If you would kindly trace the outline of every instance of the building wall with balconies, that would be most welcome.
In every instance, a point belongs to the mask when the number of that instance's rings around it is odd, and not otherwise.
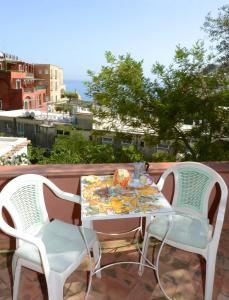
[[[34,78],[34,68],[33,64],[30,64],[20,60],[16,57],[8,54],[3,54],[3,57],[0,58],[0,110],[4,110],[27,109],[38,109],[46,112],[46,92],[45,85],[41,86],[40,82]]]
[[[61,94],[63,93],[64,87],[63,77],[64,77],[63,73],[63,69],[57,66],[49,64],[35,64],[34,67],[34,73],[36,78],[39,78],[43,80],[45,85],[46,85],[46,98],[49,103],[52,107],[56,104],[61,102]]]

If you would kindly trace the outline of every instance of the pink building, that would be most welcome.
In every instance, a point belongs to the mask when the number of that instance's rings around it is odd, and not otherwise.
[[[33,65],[19,59],[15,56],[0,52],[0,110],[30,109],[38,109],[46,112],[46,87],[42,83],[42,79],[34,78],[34,67]]]

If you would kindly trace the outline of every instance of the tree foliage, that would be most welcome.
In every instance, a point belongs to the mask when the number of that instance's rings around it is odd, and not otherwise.
[[[175,150],[183,153],[185,159],[198,160],[218,159],[217,155],[212,149],[216,142],[229,136],[228,109],[224,107],[229,105],[228,81],[220,68],[215,68],[209,73],[208,67],[212,59],[207,55],[202,42],[197,42],[191,49],[183,48],[179,46],[176,49],[173,63],[168,68],[158,63],[153,65],[152,72],[156,78],[153,82],[144,76],[142,67],[143,61],[135,61],[129,54],[116,58],[110,52],[106,53],[107,65],[102,67],[98,75],[91,71],[87,72],[92,80],[87,83],[89,95],[94,98],[96,105],[93,112],[103,122],[105,118],[110,127],[117,128],[122,123],[138,130],[140,128],[155,141],[170,140],[173,144]],[[188,121],[195,122],[195,126],[183,126]]]
[[[98,105],[94,111],[94,112],[102,121],[104,117],[108,120],[107,125],[108,125],[107,129],[114,128],[118,129],[119,123],[117,120],[117,116],[119,116],[119,121],[124,124],[136,127],[140,127],[144,118],[145,120],[145,124],[151,122],[149,113],[148,112],[148,103],[151,103],[152,94],[151,89],[152,84],[149,79],[145,78],[143,72],[143,66],[142,68],[143,61],[138,62],[133,59],[129,54],[115,58],[110,52],[106,52],[107,65],[102,67],[101,71],[98,75],[91,71],[87,71],[92,80],[93,81],[87,83],[88,93]]]
[[[71,105],[68,103],[61,103],[63,104],[59,104],[55,106],[55,110],[58,112],[71,113],[72,111],[72,105]]]
[[[73,92],[67,92],[65,91],[62,95],[62,97],[66,97],[70,99],[71,100],[72,99],[76,99],[80,100],[80,96],[79,93],[75,92],[77,91]]]
[[[121,147],[117,150],[116,148],[111,145],[106,144],[102,144],[87,140],[79,132],[73,131],[70,136],[59,136],[56,140],[56,142],[50,152],[43,148],[30,147],[29,156],[31,163],[36,164],[58,164],[97,163],[131,162],[138,161],[144,159],[141,153],[132,145],[128,147]]]
[[[207,32],[212,42],[215,42],[217,51],[217,55],[218,61],[220,61],[227,66],[229,65],[229,5],[225,5],[218,9],[218,15],[217,17],[213,17],[210,12],[206,17],[203,25],[203,29]]]

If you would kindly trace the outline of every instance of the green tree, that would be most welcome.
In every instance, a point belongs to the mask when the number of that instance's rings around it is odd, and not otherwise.
[[[213,17],[209,12],[205,19],[203,26],[204,31],[208,33],[209,36],[211,41],[215,43],[217,51],[217,55],[218,61],[220,61],[227,66],[229,65],[229,11],[229,5],[225,5],[218,9],[218,17]]]
[[[75,99],[80,100],[80,96],[76,91],[74,92],[64,92],[62,95],[62,97],[66,97],[70,99],[71,101],[71,99]]]
[[[162,152],[157,152],[152,155],[152,161],[157,162],[176,161],[176,158],[172,155],[166,152],[160,151]]]
[[[69,113],[67,112],[71,113],[72,111],[72,105],[71,105],[68,103],[62,103],[64,104],[59,104],[55,106],[55,110],[58,112]]]
[[[105,129],[109,130],[112,128],[118,131],[120,124],[123,124],[135,127],[141,127],[142,124],[146,125],[154,123],[154,119],[151,119],[148,107],[151,102],[153,94],[152,87],[152,82],[148,79],[144,77],[142,65],[144,61],[137,62],[128,54],[125,56],[114,57],[111,52],[106,52],[105,54],[107,62],[107,66],[102,66],[100,73],[96,74],[92,71],[88,71],[89,76],[91,77],[91,81],[87,83],[88,93],[93,99],[95,103],[93,111],[95,115],[99,117],[97,121],[106,119],[107,120]]]
[[[38,147],[34,147],[34,146],[30,144],[28,147],[28,157],[31,164],[45,164],[46,160],[47,153],[47,149],[45,148]]]
[[[126,162],[131,162],[142,159],[142,156],[133,146],[120,148],[118,152],[112,145],[105,144],[101,144],[96,142],[86,140],[82,135],[76,132],[72,132],[71,136],[62,136],[58,137],[56,142],[52,149],[51,154],[48,160],[45,161],[48,163],[103,163]]]
[[[115,58],[110,52],[106,52],[107,65],[102,67],[100,72],[96,74],[91,71],[87,72],[92,80],[87,83],[89,95],[95,100],[94,113],[102,123],[105,118],[108,129],[112,127],[117,129],[120,123],[143,130],[147,136],[151,136],[154,142],[161,140],[170,140],[175,145],[174,149],[182,150],[185,159],[198,160],[217,159],[217,154],[214,158],[209,153],[210,146],[217,141],[229,136],[228,111],[224,106],[228,106],[229,97],[227,88],[228,82],[220,68],[215,68],[212,72],[207,71],[211,61],[204,48],[203,43],[198,42],[190,49],[178,46],[175,52],[174,61],[168,68],[158,63],[154,64],[152,70],[156,80],[152,81],[144,76],[142,67],[143,61],[136,62],[129,54]],[[183,126],[188,121],[195,122],[195,126]]]
[[[159,80],[155,81],[155,87],[157,90],[157,99],[160,105],[156,105],[154,110],[158,118],[158,135],[164,140],[170,139],[177,144],[180,140],[184,147],[185,155],[185,159],[198,160],[218,159],[218,156],[213,157],[210,153],[211,145],[216,141],[229,136],[228,115],[228,104],[229,96],[227,88],[228,82],[222,70],[219,68],[209,72],[208,67],[211,61],[207,57],[205,50],[202,43],[198,42],[193,48],[189,50],[185,48],[177,47],[174,59],[174,64],[167,69],[158,63],[153,66],[153,72],[158,76]],[[188,128],[182,125],[188,121],[195,122],[195,126]]]
[[[30,146],[29,155],[30,160],[32,164],[58,164],[97,163],[103,163],[126,162],[133,162],[139,160],[144,160],[143,156],[138,152],[134,146],[126,147],[121,147],[117,150],[111,145],[106,144],[102,144],[95,142],[87,140],[79,133],[75,131],[71,131],[71,135],[67,136],[59,136],[56,141],[50,153],[44,148],[38,148]]]
[[[125,163],[129,163],[139,161],[143,161],[145,160],[143,154],[138,151],[134,145],[129,145],[131,146],[124,146],[117,149],[116,150],[115,154],[116,162]]]

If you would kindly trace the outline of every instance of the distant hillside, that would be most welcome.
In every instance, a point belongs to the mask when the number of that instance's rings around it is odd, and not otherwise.
[[[66,87],[66,91],[69,92],[73,92],[75,91],[79,93],[83,101],[84,100],[91,100],[90,97],[85,94],[87,90],[87,89],[84,84],[82,80],[64,80],[64,83]]]

